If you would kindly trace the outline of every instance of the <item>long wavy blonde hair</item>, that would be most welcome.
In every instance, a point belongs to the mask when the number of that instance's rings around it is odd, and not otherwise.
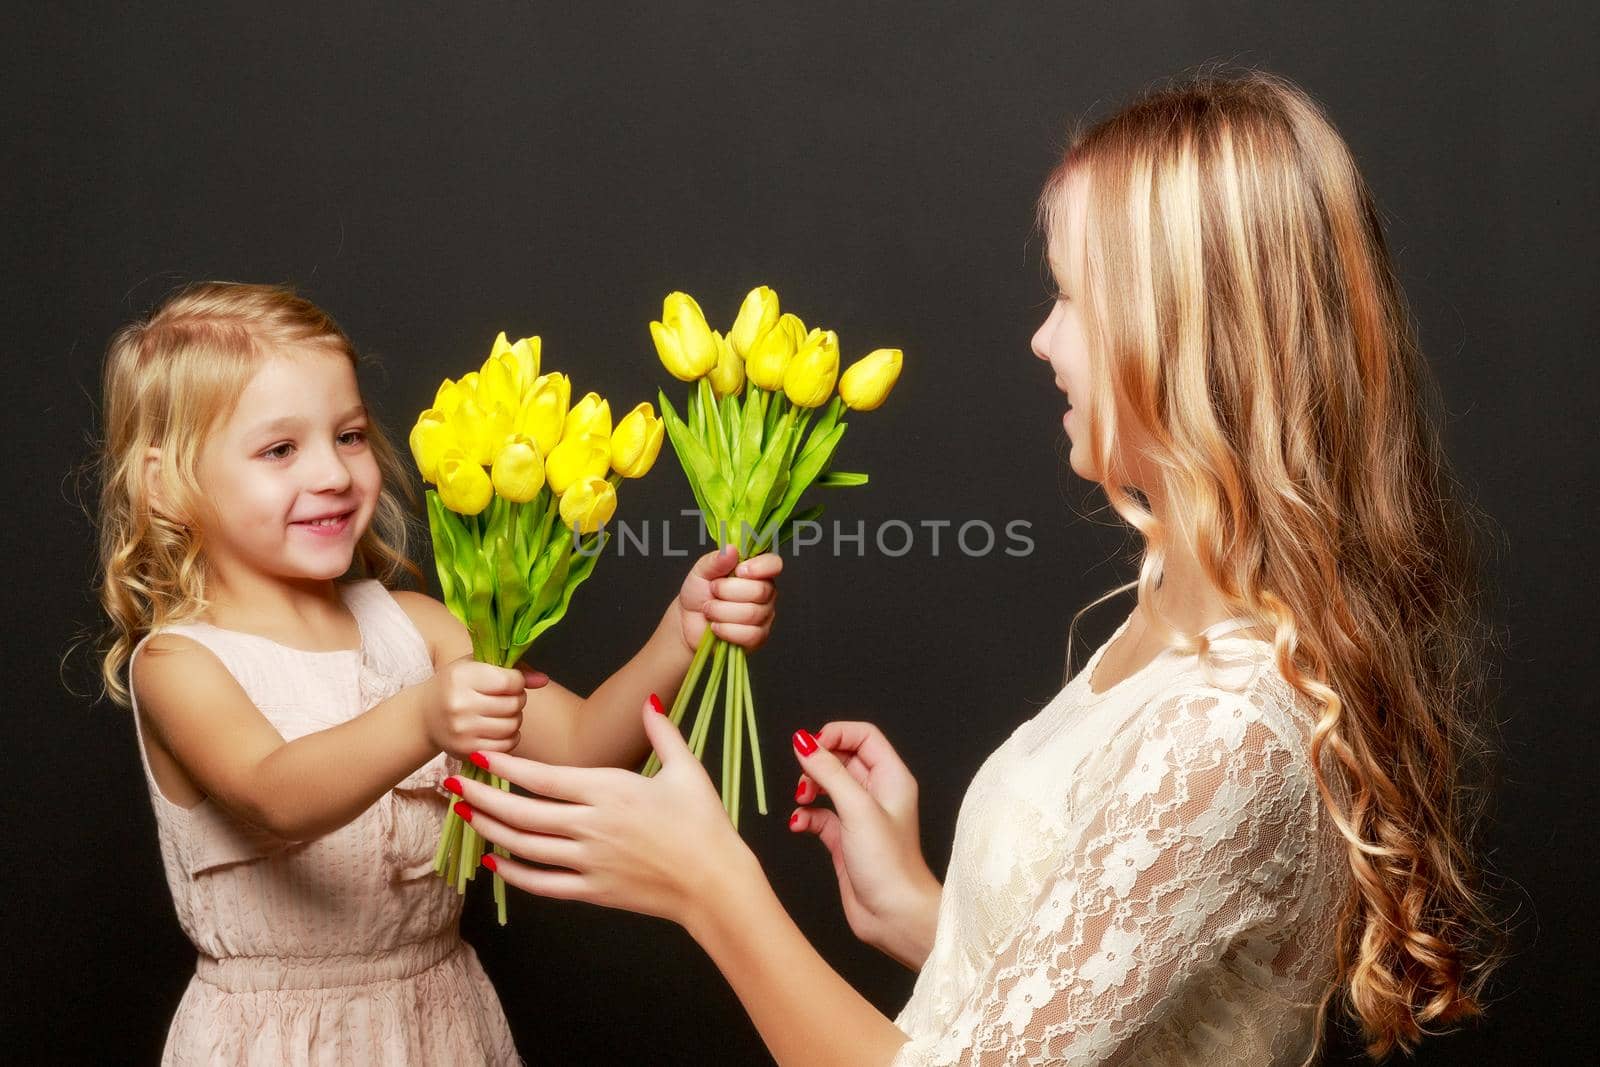
[[[121,328],[110,341],[103,374],[101,441],[97,450],[99,595],[109,621],[100,668],[104,693],[121,706],[130,704],[125,670],[137,641],[155,629],[201,615],[208,607],[204,531],[194,517],[204,514],[196,464],[210,432],[227,417],[263,359],[279,345],[322,346],[360,365],[353,344],[328,314],[285,287],[205,281],[178,291],[149,315]],[[394,448],[374,416],[367,434],[385,485],[371,523],[356,547],[351,574],[376,577],[388,587],[405,571],[420,582],[422,573],[406,556],[415,491]],[[153,507],[145,470],[148,448],[161,450],[156,486],[162,510]]]
[[[1230,77],[1200,76],[1153,92],[1077,136],[1048,180],[1040,202],[1041,224],[1053,239],[1063,234],[1068,177],[1084,170],[1089,186],[1086,235],[1090,368],[1095,390],[1089,433],[1097,471],[1114,471],[1121,411],[1157,484],[1141,487],[1171,506],[1165,523],[1113,477],[1103,484],[1111,505],[1144,539],[1137,595],[1148,607],[1168,549],[1181,543],[1236,611],[1275,634],[1276,663],[1284,678],[1321,710],[1310,750],[1319,792],[1344,841],[1353,877],[1337,944],[1337,979],[1319,1006],[1319,1042],[1331,998],[1341,989],[1374,1057],[1412,1048],[1431,1027],[1476,1015],[1502,936],[1488,904],[1472,842],[1484,806],[1466,786],[1469,769],[1490,749],[1480,720],[1485,698],[1474,512],[1461,503],[1441,445],[1434,383],[1420,354],[1373,201],[1347,147],[1320,109],[1300,89],[1273,75],[1250,73]],[[1158,621],[1158,630],[1175,646],[1204,656],[1208,642]]]

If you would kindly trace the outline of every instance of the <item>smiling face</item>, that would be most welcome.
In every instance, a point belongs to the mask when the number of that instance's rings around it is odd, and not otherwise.
[[[212,431],[200,453],[195,473],[209,512],[202,521],[208,562],[224,580],[238,570],[293,581],[340,578],[350,567],[356,545],[370,523],[379,498],[382,477],[367,438],[368,419],[350,359],[334,349],[313,346],[275,348],[247,384],[231,414]]]
[[[1061,215],[1065,225],[1052,227],[1048,257],[1057,292],[1049,315],[1032,338],[1032,352],[1052,368],[1055,386],[1069,401],[1062,420],[1071,447],[1069,462],[1078,476],[1095,481],[1101,480],[1090,449],[1088,416],[1091,403],[1087,313],[1087,295],[1084,289],[1086,258],[1085,225],[1088,199],[1086,176],[1080,171],[1068,177],[1060,194],[1064,199]]]

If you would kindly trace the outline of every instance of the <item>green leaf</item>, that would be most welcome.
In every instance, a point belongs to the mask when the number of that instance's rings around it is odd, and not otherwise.
[[[799,524],[814,521],[822,515],[824,511],[823,505],[814,505],[797,514],[787,521],[774,537],[772,546],[774,550],[780,548],[783,543],[792,539]]]
[[[531,566],[532,556],[530,545],[535,533],[533,526],[537,516],[542,515],[548,492],[548,488],[543,488],[533,501],[513,505],[509,526],[516,565],[524,576],[524,583]]]
[[[458,619],[463,619],[464,607],[462,600],[464,591],[462,580],[455,568],[457,525],[454,515],[444,507],[435,490],[429,488],[425,495],[436,570],[440,581],[442,596],[447,606]]]
[[[703,413],[700,408],[697,390],[691,389],[686,402],[685,414],[686,424],[697,438],[703,438],[705,434],[705,422]]]
[[[741,438],[741,455],[751,462],[761,454],[764,441],[765,423],[768,393],[756,387],[746,390],[739,434]]]
[[[498,537],[505,531],[509,516],[510,502],[496,494],[491,497],[489,506],[485,513],[486,523],[483,536],[483,544],[488,545],[493,545]]]
[[[708,379],[702,378],[696,382],[695,388],[699,395],[699,407],[707,421],[704,437],[708,451],[716,462],[719,471],[731,484],[734,467],[727,427],[725,427],[722,412]]]
[[[790,482],[782,498],[772,512],[772,521],[781,526],[797,504],[801,496],[828,465],[833,452],[847,427],[841,424],[834,427],[830,434],[802,455],[791,470]]]
[[[742,410],[737,399],[731,394],[720,399],[719,404],[722,424],[726,431],[729,448],[729,469],[735,472],[739,470],[744,453],[741,429],[742,425]]]
[[[773,508],[783,497],[792,478],[792,471],[789,467],[785,467],[774,481],[765,500],[763,500],[758,513],[764,524],[762,532],[764,536],[766,527],[770,525],[768,518]]]
[[[867,484],[868,480],[868,475],[864,473],[829,471],[818,478],[815,484],[819,486],[852,487]]]
[[[709,515],[727,515],[731,502],[731,489],[703,444],[689,431],[689,427],[679,419],[663,394],[661,398],[667,433],[703,512]]]
[[[574,591],[589,577],[607,541],[609,535],[602,534],[598,544],[592,553],[579,554],[577,564],[570,567],[559,601],[555,603],[544,617],[531,625],[525,638],[512,647],[518,660],[539,635],[562,619],[567,611]]]
[[[570,570],[574,554],[570,549],[561,553],[540,590],[536,599],[536,609],[541,617],[546,616],[559,600]]]
[[[503,647],[509,646],[514,629],[516,617],[528,599],[527,572],[518,565],[514,548],[506,535],[499,534],[494,543],[494,555],[498,585],[496,593],[498,603],[497,620],[499,628],[499,644]]]
[[[812,429],[810,436],[801,452],[802,456],[826,439],[840,422],[843,410],[842,398],[835,396],[825,410],[823,415]]]
[[[573,555],[571,529],[563,525],[553,537],[536,574],[538,578],[537,584],[530,582],[530,593],[533,599],[536,612],[541,618],[557,600]]]
[[[813,411],[809,409],[803,409],[800,413],[787,444],[785,459],[785,468],[792,467],[807,425],[813,416]]]
[[[763,441],[770,439],[777,421],[789,406],[786,396],[779,390],[770,392],[765,391],[767,398],[766,410],[764,414],[764,430]]]
[[[760,460],[751,471],[747,482],[739,487],[738,500],[734,520],[736,524],[758,525],[762,517],[761,513],[779,473],[785,468],[788,450],[794,431],[795,414],[791,410],[768,440]]]

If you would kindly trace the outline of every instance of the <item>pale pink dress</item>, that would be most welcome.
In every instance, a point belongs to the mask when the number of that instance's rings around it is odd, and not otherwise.
[[[181,927],[199,951],[197,967],[170,1027],[163,1064],[361,1065],[370,1064],[519,1064],[499,1001],[473,950],[458,934],[462,898],[430,869],[447,798],[439,783],[460,765],[441,754],[411,774],[349,825],[309,842],[288,843],[233,817],[208,799],[187,810],[166,799],[152,777],[140,736],[140,755],[156,816],[163,863]],[[425,640],[387,590],[372,580],[341,584],[341,594],[362,630],[361,650],[316,652],[300,651],[262,637],[193,622],[167,628],[205,646],[217,656],[286,741],[344,722],[434,673]]]

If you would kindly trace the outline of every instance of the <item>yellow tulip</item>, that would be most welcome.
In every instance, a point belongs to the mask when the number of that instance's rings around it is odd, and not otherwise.
[[[491,482],[496,493],[507,500],[516,503],[525,503],[537,496],[545,481],[544,466],[534,441],[524,435],[514,434],[507,438],[495,458],[491,472]]]
[[[542,341],[538,336],[523,338],[512,344],[503,330],[498,335],[485,362],[485,370],[488,363],[505,359],[513,373],[513,380],[519,394],[525,393],[539,376]]]
[[[719,334],[715,334],[719,351],[718,362],[707,376],[715,393],[719,397],[738,394],[743,387],[745,379],[744,361],[730,343]]]
[[[517,379],[519,391],[524,394],[533,387],[540,375],[542,340],[537,336],[521,338],[511,346],[510,354],[519,371]]]
[[[461,515],[476,515],[487,507],[493,495],[493,486],[483,467],[459,449],[452,449],[444,454],[439,463],[438,494],[445,507]]]
[[[460,401],[467,393],[463,392],[458,383],[446,378],[441,384],[436,393],[432,408],[449,417],[459,405]]]
[[[472,396],[466,396],[447,420],[460,447],[474,462],[482,466],[490,464],[503,441],[513,430],[514,414],[497,405],[486,411]]]
[[[788,365],[783,380],[783,388],[790,401],[799,407],[814,408],[826,403],[831,396],[839,371],[839,352],[837,336],[834,331],[813,329]]]
[[[587,434],[596,434],[609,437],[612,430],[611,412],[607,401],[594,392],[590,392],[571,408],[566,417],[562,434],[563,439],[570,437],[577,437]]]
[[[486,411],[499,407],[514,413],[520,409],[522,402],[522,390],[518,382],[519,369],[514,358],[508,353],[487,360],[480,371],[476,396],[479,406]]]
[[[806,337],[806,330],[802,321],[792,314],[783,313],[773,328],[765,333],[756,343],[745,363],[745,371],[749,379],[760,387],[773,391],[781,389],[788,364]]]
[[[839,394],[848,408],[859,411],[871,411],[881,406],[896,383],[902,367],[902,351],[898,349],[878,349],[859,360],[844,371],[838,382]]]
[[[446,416],[439,410],[431,408],[421,413],[410,435],[409,442],[414,459],[425,482],[436,483],[438,476],[438,463],[447,450],[460,447]]]
[[[610,468],[610,437],[605,435],[590,433],[577,436],[564,436],[545,460],[545,477],[553,493],[562,494],[572,485],[586,478],[603,478]]]
[[[680,292],[674,292],[665,297],[661,322],[651,322],[650,329],[661,361],[673,376],[683,381],[695,381],[707,374],[717,363],[717,350],[711,331],[699,306],[690,295]]]
[[[773,328],[779,320],[779,302],[777,294],[768,286],[761,286],[750,291],[745,298],[727,339],[741,360],[748,359],[754,346],[761,336]]]
[[[617,501],[614,487],[602,477],[591,477],[574,483],[561,495],[559,507],[561,518],[564,524],[582,534],[594,533],[614,515]]]
[[[537,446],[541,455],[547,457],[561,438],[568,409],[570,394],[570,382],[566,375],[555,372],[538,378],[534,383],[514,423],[515,432],[531,438]]]
[[[491,351],[486,362],[491,361],[510,351],[512,347],[505,332],[500,331],[491,347]]]
[[[648,401],[638,405],[620,420],[611,438],[611,468],[625,478],[639,478],[648,472],[656,460],[662,444],[665,426],[663,421],[656,417],[653,407]]]

